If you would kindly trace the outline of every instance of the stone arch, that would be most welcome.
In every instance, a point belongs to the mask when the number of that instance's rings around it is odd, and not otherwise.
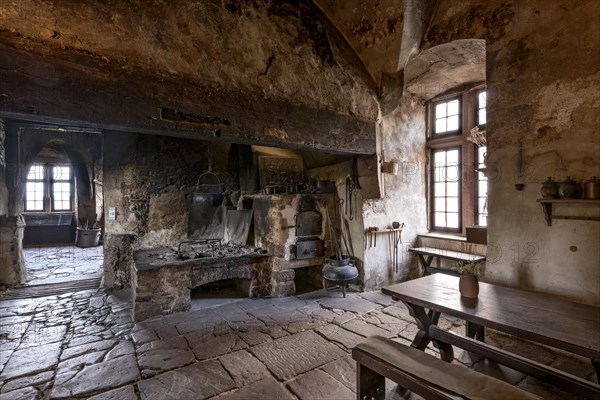
[[[404,90],[425,102],[449,90],[465,84],[486,81],[486,48],[484,39],[460,39],[433,47],[425,50],[408,62],[405,68],[404,81]]]
[[[25,185],[27,174],[35,160],[42,150],[47,147],[57,148],[64,153],[73,166],[73,172],[78,184],[76,184],[78,204],[76,215],[80,218],[94,218],[95,204],[94,191],[92,186],[93,178],[93,164],[101,158],[102,139],[100,135],[89,134],[77,132],[62,132],[58,131],[34,130],[26,128],[21,128],[20,134],[23,135],[22,146],[23,161],[17,179],[15,196],[12,202],[17,212],[23,211],[23,203],[25,192]]]

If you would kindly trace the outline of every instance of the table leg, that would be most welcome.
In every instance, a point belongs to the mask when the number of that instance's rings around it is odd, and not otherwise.
[[[434,346],[439,349],[442,360],[449,362],[453,360],[453,349],[451,345],[431,338],[429,334],[429,327],[433,325],[437,325],[441,313],[434,310],[425,311],[424,307],[413,304],[403,301],[407,308],[410,315],[414,318],[419,329],[415,336],[411,345],[413,347],[423,351],[427,348],[428,344],[433,340]]]
[[[484,342],[485,336],[485,327],[481,325],[480,325],[467,321],[466,324],[466,335],[470,338],[478,340]]]

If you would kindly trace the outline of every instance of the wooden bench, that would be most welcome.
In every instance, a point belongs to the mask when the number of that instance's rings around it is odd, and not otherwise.
[[[423,268],[423,276],[433,273],[443,273],[456,276],[460,276],[458,272],[454,270],[445,268],[440,268],[440,260],[443,259],[458,262],[471,262],[469,261],[483,262],[487,257],[470,253],[430,247],[420,247],[416,248],[410,248],[408,251],[418,256],[420,263]],[[434,258],[436,259],[437,267],[430,266]]]
[[[510,384],[477,372],[463,366],[447,363],[424,352],[380,336],[372,336],[355,347],[352,351],[352,357],[357,361],[357,400],[385,400],[385,377],[397,383],[401,387],[409,390],[429,400],[448,399],[454,400],[466,398],[476,400],[535,399],[542,398]]]
[[[429,326],[429,334],[432,339],[438,340],[448,344],[457,346],[463,349],[481,356],[544,381],[548,382],[569,392],[578,396],[590,399],[600,399],[600,386],[596,383],[570,374],[565,372],[493,346],[471,338],[459,335],[453,332],[444,330],[435,325]]]

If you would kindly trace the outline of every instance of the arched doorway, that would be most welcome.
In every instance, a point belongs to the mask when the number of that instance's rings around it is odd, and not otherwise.
[[[24,155],[18,188],[17,207],[21,208],[25,225],[23,237],[23,252],[25,271],[22,284],[29,285],[50,284],[84,280],[100,280],[102,276],[103,248],[98,242],[76,240],[76,234],[82,228],[102,228],[102,197],[101,184],[102,178],[101,145],[102,141],[100,134],[25,127],[20,129],[21,142],[21,151]]]

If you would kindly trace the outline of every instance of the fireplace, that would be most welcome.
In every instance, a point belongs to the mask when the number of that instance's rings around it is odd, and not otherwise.
[[[239,285],[249,297],[269,296],[282,297],[296,294],[296,284],[302,285],[302,290],[322,287],[321,270],[329,255],[330,241],[328,225],[334,213],[335,198],[333,194],[262,194],[242,197],[239,210],[223,206],[199,208],[195,206],[190,209],[190,238],[181,242],[177,246],[135,251],[132,284],[134,291],[134,318],[138,321],[154,316],[189,310],[191,306],[191,291],[202,286],[226,282],[244,282]]]

